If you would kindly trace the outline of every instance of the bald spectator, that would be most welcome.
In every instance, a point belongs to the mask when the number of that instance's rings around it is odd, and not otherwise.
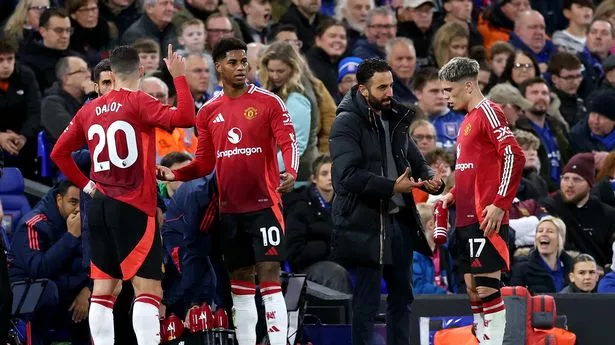
[[[184,6],[178,11],[174,14],[172,22],[175,27],[179,28],[183,22],[193,19],[198,19],[204,22],[207,20],[210,15],[218,11],[219,1],[215,0],[183,0]]]
[[[510,34],[510,38],[509,42],[514,46],[533,56],[538,62],[541,72],[546,72],[548,63],[551,56],[557,52],[555,45],[547,37],[545,29],[545,22],[543,17],[538,11],[526,11],[520,13],[515,22],[514,32]]]
[[[364,59],[377,57],[382,59],[386,59],[385,50],[386,43],[391,39],[395,37],[397,32],[396,19],[393,12],[388,7],[378,7],[371,10],[368,14],[366,22],[367,26],[365,30],[365,38],[358,39],[354,46],[352,55]]]
[[[143,0],[143,6],[144,12],[140,19],[130,26],[123,35],[121,41],[121,45],[130,45],[140,38],[150,38],[156,41],[161,48],[161,51],[165,51],[168,44],[178,45],[177,38],[176,27],[171,23],[175,10],[174,4],[173,0]]]
[[[486,50],[489,51],[494,44],[499,41],[508,41],[510,33],[514,30],[514,23],[520,12],[531,10],[530,4],[530,0],[505,0],[503,1],[491,1],[492,5],[484,10],[480,15],[478,21],[478,30],[483,37]]]
[[[435,5],[432,0],[414,0],[404,2],[404,6],[398,10],[398,17],[399,21],[397,25],[398,32],[398,36],[408,37],[413,41],[419,66],[431,65],[430,50],[433,38],[438,27],[434,21],[434,9]]]
[[[43,92],[48,88],[56,81],[55,68],[57,61],[64,57],[75,54],[68,50],[72,30],[70,20],[67,14],[64,10],[57,8],[46,9],[41,15],[39,23],[39,32],[43,38],[42,43],[32,40],[23,45],[17,55],[18,60],[32,69],[38,82],[41,92]]]
[[[66,57],[59,60],[56,69],[57,82],[47,91],[43,99],[41,109],[41,122],[45,130],[54,143],[82,105],[87,97],[96,98],[97,96],[94,83],[90,80],[91,75],[86,62],[82,59],[78,57]]]
[[[198,111],[209,98],[209,96],[207,92],[209,87],[209,79],[210,69],[206,58],[201,54],[191,54],[187,56],[185,61],[186,77],[191,93],[193,97],[196,110]]]
[[[250,83],[259,84],[257,79],[259,65],[258,61],[261,54],[265,45],[261,43],[256,42],[252,42],[247,45],[248,50],[247,51],[247,56],[249,67],[249,69],[247,74],[247,78]]]
[[[413,104],[417,99],[411,89],[411,85],[412,79],[415,73],[417,62],[415,49],[412,41],[404,37],[398,37],[389,41],[386,46],[386,55],[388,64],[392,67],[394,81],[393,88],[393,94],[401,103]]]
[[[361,37],[365,31],[368,12],[375,7],[374,0],[338,0],[335,9],[335,19],[342,21],[346,28],[348,41],[348,47],[353,47],[357,39]]]
[[[233,24],[230,17],[229,17],[218,12],[210,15],[205,22],[206,38],[206,51],[210,53],[214,50],[213,49],[221,39],[231,37],[235,35]]]
[[[322,0],[292,0],[292,3],[286,12],[279,21],[280,24],[291,24],[296,27],[299,40],[303,42],[303,45],[301,51],[304,53],[308,51],[314,44],[317,33],[317,28],[326,20],[331,18],[319,12],[322,4]]]

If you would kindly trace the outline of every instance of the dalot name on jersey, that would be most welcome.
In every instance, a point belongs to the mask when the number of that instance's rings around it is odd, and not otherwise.
[[[97,106],[95,110],[96,111],[96,115],[99,116],[104,113],[111,112],[117,112],[123,106],[121,103],[117,102],[111,102],[113,103],[102,105],[104,106]]]

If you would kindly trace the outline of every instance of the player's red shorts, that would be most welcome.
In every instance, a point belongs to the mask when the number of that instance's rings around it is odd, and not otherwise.
[[[157,228],[155,217],[150,217],[140,210],[128,204],[96,192],[88,208],[88,222],[91,234],[91,278],[96,279],[119,279],[128,280],[136,276],[149,279],[162,280],[162,250],[160,234]]]
[[[455,229],[455,233],[457,250],[457,257],[461,274],[470,273],[474,274],[487,273],[498,271],[508,271],[509,267],[509,252],[507,244],[508,232],[508,225],[501,225],[499,233],[488,238],[484,237],[484,233],[477,222],[473,224]]]
[[[285,258],[285,239],[284,222],[281,207],[277,205],[270,208],[248,213],[232,214],[227,213],[220,216],[222,227],[221,237],[222,247],[225,262],[229,271],[232,272],[239,268],[251,266],[258,262],[282,262]]]

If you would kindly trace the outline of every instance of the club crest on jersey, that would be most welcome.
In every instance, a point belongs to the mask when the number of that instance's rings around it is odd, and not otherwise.
[[[464,129],[464,135],[467,136],[470,134],[471,130],[472,129],[471,124],[467,124]]]
[[[253,107],[249,107],[244,110],[244,116],[247,120],[251,120],[255,118],[257,115],[257,109]]]
[[[454,139],[457,137],[458,130],[457,123],[453,122],[445,122],[444,125],[445,136],[449,138]]]

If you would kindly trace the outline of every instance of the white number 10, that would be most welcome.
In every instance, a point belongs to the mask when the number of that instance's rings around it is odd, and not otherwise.
[[[261,226],[260,230],[263,240],[263,244],[265,247],[270,246],[277,246],[280,242],[280,229],[274,226],[272,226],[268,228],[262,227]]]
[[[480,253],[481,254],[486,242],[486,238],[471,238],[469,239],[468,239],[470,246],[470,257],[472,258],[476,257],[480,257]],[[476,251],[476,255],[474,252],[474,245],[475,243],[479,245]]]
[[[110,164],[123,169],[130,167],[137,161],[138,155],[136,136],[134,128],[127,122],[119,120],[111,124],[105,133],[104,129],[101,125],[97,124],[92,125],[88,130],[88,140],[92,140],[95,135],[99,137],[99,141],[94,149],[93,156],[93,164],[95,172],[105,171],[110,169]],[[126,138],[127,149],[128,153],[125,158],[120,158],[117,151],[115,135],[118,131],[122,131]],[[106,143],[109,159],[111,161],[99,161],[99,157],[105,147]]]

